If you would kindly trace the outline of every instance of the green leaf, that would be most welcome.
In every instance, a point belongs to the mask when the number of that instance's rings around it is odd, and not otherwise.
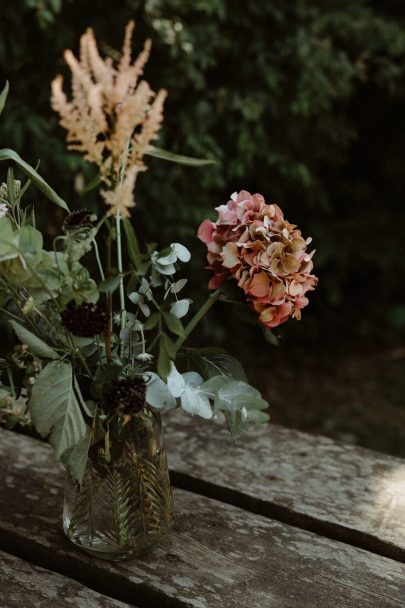
[[[96,411],[96,405],[94,401],[85,401],[82,395],[82,392],[78,381],[75,375],[73,381],[73,385],[75,393],[76,398],[77,398],[80,405],[85,414],[91,418],[93,418]]]
[[[157,370],[159,375],[165,383],[170,372],[171,366],[171,361],[174,355],[174,344],[166,334],[162,333],[160,340],[159,347],[159,353],[157,363]]]
[[[17,232],[14,232],[12,224],[8,217],[2,217],[0,220],[0,262],[10,259],[16,258],[18,255],[18,244],[19,238]]]
[[[7,196],[8,200],[12,207],[14,205],[15,197],[15,191],[14,176],[13,171],[10,167],[7,172],[6,182],[7,188]]]
[[[99,291],[104,293],[108,293],[110,294],[114,293],[119,286],[120,282],[120,276],[115,276],[101,282],[98,286]]]
[[[148,331],[154,329],[158,324],[160,316],[160,312],[153,312],[149,318],[145,322],[143,327],[144,331]]]
[[[6,83],[1,93],[0,94],[0,114],[1,114],[5,106],[9,90],[9,83],[7,80]]]
[[[29,225],[21,227],[18,231],[19,239],[18,248],[20,253],[25,257],[29,258],[29,262],[31,265],[39,261],[42,257],[43,238],[41,232]]]
[[[232,380],[224,386],[220,387],[217,393],[217,400],[216,404],[219,409],[227,410],[231,411],[236,409],[240,409],[244,407],[248,409],[265,409],[268,407],[268,403],[262,399],[259,391],[255,388],[245,382]]]
[[[38,432],[44,437],[50,435],[49,440],[54,449],[56,456],[60,457],[68,450],[82,442],[87,435],[88,429],[83,417],[80,406],[73,387],[73,371],[70,363],[56,361],[48,364],[38,376],[32,389],[29,405],[33,423]]]
[[[235,442],[240,435],[247,431],[253,426],[260,424],[264,424],[268,422],[270,418],[266,413],[256,410],[248,410],[244,413],[240,410],[233,411],[225,411],[224,414]]]
[[[94,337],[88,338],[77,336],[72,336],[72,339],[77,348],[81,351],[86,358],[91,357],[98,349],[97,343]]]
[[[59,358],[58,353],[25,327],[13,320],[10,320],[10,323],[13,329],[21,343],[27,345],[33,353],[42,358],[49,359],[55,359]]]
[[[175,315],[168,312],[164,312],[163,315],[165,323],[169,330],[174,334],[178,336],[182,336],[184,333],[184,328],[181,322]]]
[[[231,380],[227,385],[220,387],[215,396],[215,411],[223,411],[234,439],[249,429],[251,426],[265,423],[269,420],[269,416],[260,410],[268,408],[268,403],[262,399],[259,391],[253,387],[244,382]]]
[[[23,196],[30,186],[31,184],[31,180],[27,179],[27,180],[20,190],[18,194],[17,193],[14,200],[14,204],[21,200]],[[35,227],[35,215],[33,207],[31,214],[32,213],[33,224]],[[28,211],[26,210],[23,212],[25,213]]]
[[[36,170],[27,163],[14,151],[10,149],[2,149],[0,152],[0,161],[9,160],[15,162],[18,166],[47,198],[60,207],[69,212],[69,208],[66,202],[60,197],[57,194],[37,172]]]
[[[142,261],[138,242],[135,231],[129,219],[123,219],[122,221],[126,237],[127,249],[130,260],[136,269],[140,268]]]
[[[215,398],[216,395],[220,389],[231,381],[228,376],[220,375],[216,375],[218,376],[213,376],[207,380],[201,385],[200,389],[211,398]]]
[[[237,359],[226,352],[216,348],[186,348],[183,352],[197,367],[204,378],[208,378],[219,375],[223,375],[231,377],[237,380],[247,381],[247,376],[241,364]]]
[[[216,164],[216,161],[211,159],[200,159],[176,154],[166,150],[153,146],[149,146],[144,154],[157,158],[180,164],[190,166],[196,167],[205,166],[211,164]]]

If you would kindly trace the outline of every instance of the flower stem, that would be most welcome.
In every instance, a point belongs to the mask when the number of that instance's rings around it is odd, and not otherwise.
[[[106,280],[105,279],[105,276],[101,262],[99,252],[98,246],[97,242],[95,238],[93,238],[92,241],[94,249],[96,259],[102,281]]]
[[[198,324],[200,322],[220,296],[220,292],[221,291],[217,290],[211,293],[204,304],[191,320],[185,328],[183,335],[178,338],[174,346],[175,354],[182,345]]]
[[[105,335],[105,342],[107,359],[108,363],[111,363],[112,359],[111,343],[112,329],[112,294],[107,292],[107,307],[108,321],[106,330]],[[111,277],[112,237],[112,231],[111,226],[109,221],[108,223],[109,234],[106,239],[106,268],[107,278]]]
[[[123,267],[122,254],[122,245],[121,222],[121,218],[119,210],[115,215],[116,221],[116,227],[117,249],[117,257],[118,269],[120,277],[119,289],[120,301],[121,331],[125,330],[126,320],[125,296],[124,285]],[[124,354],[124,350],[125,346],[123,341],[121,344],[121,358]]]

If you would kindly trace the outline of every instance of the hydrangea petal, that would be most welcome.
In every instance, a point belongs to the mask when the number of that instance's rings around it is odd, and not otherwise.
[[[221,254],[223,262],[223,266],[226,268],[232,268],[236,266],[240,263],[238,246],[234,243],[227,243],[224,247]]]

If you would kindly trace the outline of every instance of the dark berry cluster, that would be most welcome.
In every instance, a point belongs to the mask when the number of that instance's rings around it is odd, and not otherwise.
[[[87,209],[74,211],[67,216],[64,221],[62,227],[64,232],[67,233],[73,232],[80,229],[86,228],[90,228],[94,227],[97,219],[95,215],[91,211]]]
[[[129,378],[121,379],[114,382],[111,385],[104,393],[104,401],[109,409],[113,409],[118,415],[132,415],[141,411],[145,407],[146,385],[144,379],[140,376],[135,376]]]
[[[61,313],[62,324],[72,333],[77,336],[84,337],[93,337],[105,332],[107,328],[108,319],[107,312],[103,305],[84,302],[78,305],[72,300]]]

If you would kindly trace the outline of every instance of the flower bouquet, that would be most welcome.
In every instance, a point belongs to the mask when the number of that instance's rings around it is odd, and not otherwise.
[[[60,75],[52,82],[52,105],[67,133],[68,145],[98,167],[98,183],[104,204],[96,214],[85,208],[71,212],[68,206],[44,180],[12,150],[0,150],[0,160],[12,160],[29,179],[24,185],[15,179],[11,168],[0,190],[0,308],[9,328],[8,349],[0,361],[0,421],[11,428],[15,422],[30,425],[48,441],[67,470],[64,516],[64,531],[73,542],[97,556],[112,559],[130,558],[140,554],[173,525],[172,497],[160,423],[160,413],[179,407],[189,414],[209,418],[224,416],[234,438],[252,426],[268,422],[267,403],[249,383],[239,362],[217,349],[185,347],[186,340],[217,299],[229,299],[228,286],[234,285],[241,300],[248,303],[268,331],[292,317],[297,319],[308,302],[305,294],[317,285],[307,244],[296,227],[285,220],[281,208],[245,191],[233,194],[227,203],[218,207],[216,221],[204,220],[197,235],[207,245],[209,269],[214,273],[209,284],[211,292],[205,304],[191,316],[190,299],[183,295],[188,280],[179,275],[191,257],[187,247],[175,241],[161,251],[151,244],[141,249],[129,213],[135,205],[134,188],[138,174],[147,169],[143,157],[151,155],[178,161],[185,160],[152,146],[161,124],[166,90],[155,94],[141,77],[150,49],[149,41],[135,61],[131,59],[132,22],[127,26],[123,49],[118,61],[101,58],[91,29],[81,37],[79,60],[68,50],[64,55],[72,74],[72,99],[66,97]],[[22,202],[31,181],[55,204],[67,211],[58,236],[45,248],[43,234],[37,229],[34,208]],[[8,92],[5,88],[0,98],[1,110]],[[186,163],[204,164],[196,159],[186,159]]]

